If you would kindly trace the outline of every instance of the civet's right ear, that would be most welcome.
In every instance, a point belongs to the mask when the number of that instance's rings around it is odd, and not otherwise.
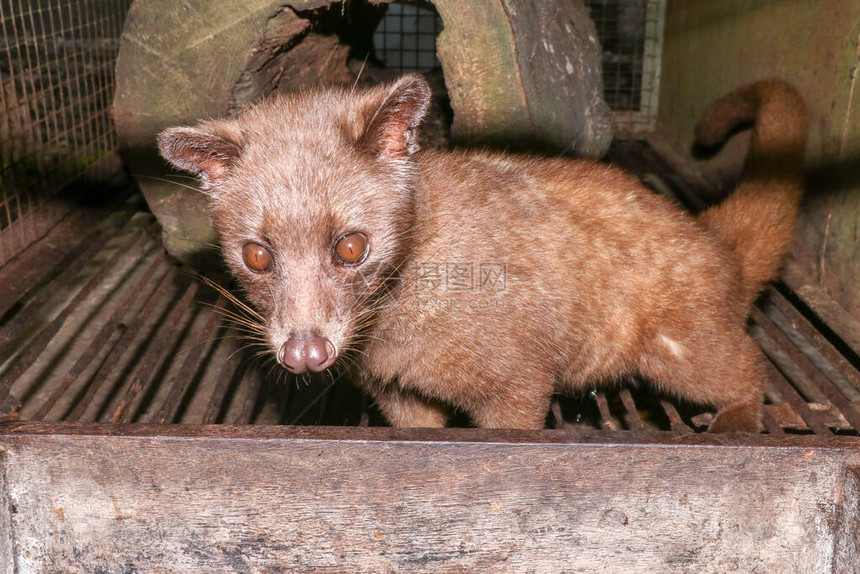
[[[242,147],[241,136],[230,121],[212,121],[202,123],[194,127],[179,127],[169,128],[158,134],[158,147],[161,154],[170,164],[178,169],[195,174],[200,178],[203,192],[210,189],[229,173],[230,169],[239,157]]]
[[[432,94],[427,81],[419,74],[412,73],[404,76],[388,86],[388,91],[379,91],[381,97],[360,141],[364,147],[381,158],[394,160],[406,158],[418,151],[417,130],[428,111]]]

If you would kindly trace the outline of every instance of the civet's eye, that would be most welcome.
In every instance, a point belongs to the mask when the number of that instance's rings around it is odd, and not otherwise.
[[[273,257],[270,251],[262,245],[255,243],[246,243],[243,248],[243,260],[247,267],[253,271],[260,273],[267,271],[271,266]]]
[[[335,241],[334,248],[334,254],[337,261],[342,264],[347,265],[356,265],[362,262],[366,257],[369,251],[369,247],[367,238],[363,233],[357,232],[350,232],[341,236]]]

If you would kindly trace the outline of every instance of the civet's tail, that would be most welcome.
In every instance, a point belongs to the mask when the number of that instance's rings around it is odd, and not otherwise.
[[[743,278],[743,314],[747,312],[763,286],[776,278],[787,249],[794,236],[795,220],[802,193],[802,165],[807,133],[807,114],[804,102],[794,88],[780,80],[763,80],[736,90],[718,99],[708,106],[696,130],[697,141],[706,146],[715,146],[724,142],[735,130],[748,124],[752,125],[751,145],[744,165],[741,180],[735,191],[722,203],[705,211],[700,217],[702,223],[721,237],[736,253],[741,263]]]

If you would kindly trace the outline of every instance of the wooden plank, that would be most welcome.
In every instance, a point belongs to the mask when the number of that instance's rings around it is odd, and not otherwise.
[[[5,449],[0,443],[0,574],[14,574],[17,570],[13,549],[11,509],[10,501],[8,495],[9,491],[6,479],[6,454]]]
[[[259,425],[199,424],[173,424],[80,422],[0,421],[0,447],[7,437],[41,435],[147,438],[165,438],[253,440],[324,440],[354,442],[394,441],[399,442],[441,442],[477,444],[490,443],[510,444],[603,445],[611,446],[640,445],[671,447],[705,446],[712,447],[771,447],[834,450],[845,450],[849,453],[860,453],[860,437],[855,436],[826,434],[816,435],[718,434],[683,432],[651,431],[634,432],[621,430],[610,432],[589,428],[529,430],[502,429],[452,428],[436,429],[422,428]]]
[[[841,506],[841,511],[838,515],[838,522],[836,526],[837,537],[835,543],[834,572],[856,572],[860,563],[860,528],[858,528],[858,517],[860,517],[860,470],[856,466],[846,469],[845,484]]]
[[[834,550],[845,538],[834,526],[858,517],[844,517],[845,464],[856,461],[857,452],[830,449],[558,444],[413,440],[228,439],[223,428],[219,438],[36,434],[1,435],[7,501],[16,510],[11,516],[14,555],[19,571],[105,572],[140,571],[203,572],[228,571],[419,572],[483,571],[488,572],[550,571],[769,572],[834,571]]]

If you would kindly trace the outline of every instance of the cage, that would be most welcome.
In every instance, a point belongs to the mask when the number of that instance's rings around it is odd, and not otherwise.
[[[855,572],[860,561],[860,437],[860,384],[854,159],[859,139],[854,124],[857,3],[713,2],[639,0],[430,2],[212,2],[40,0],[0,4],[0,209],[0,572],[261,571],[464,571]],[[747,328],[768,359],[763,434],[705,434],[714,414],[655,392],[640,380],[553,400],[544,431],[478,429],[456,414],[446,429],[391,429],[374,405],[342,373],[310,380],[293,378],[246,346],[236,308],[214,281],[225,281],[201,196],[167,173],[152,148],[158,129],[204,117],[228,114],[276,90],[292,90],[318,82],[373,85],[407,71],[425,72],[435,90],[427,145],[484,144],[595,156],[609,145],[609,109],[617,132],[605,160],[636,174],[647,186],[698,212],[737,178],[745,143],[735,141],[714,161],[689,156],[693,127],[704,105],[737,85],[776,74],[793,82],[807,99],[814,119],[808,157],[809,192],[784,276],[757,301]],[[546,81],[564,57],[585,87]],[[593,83],[592,61],[602,64],[602,85]],[[590,107],[597,88],[608,108]]]

